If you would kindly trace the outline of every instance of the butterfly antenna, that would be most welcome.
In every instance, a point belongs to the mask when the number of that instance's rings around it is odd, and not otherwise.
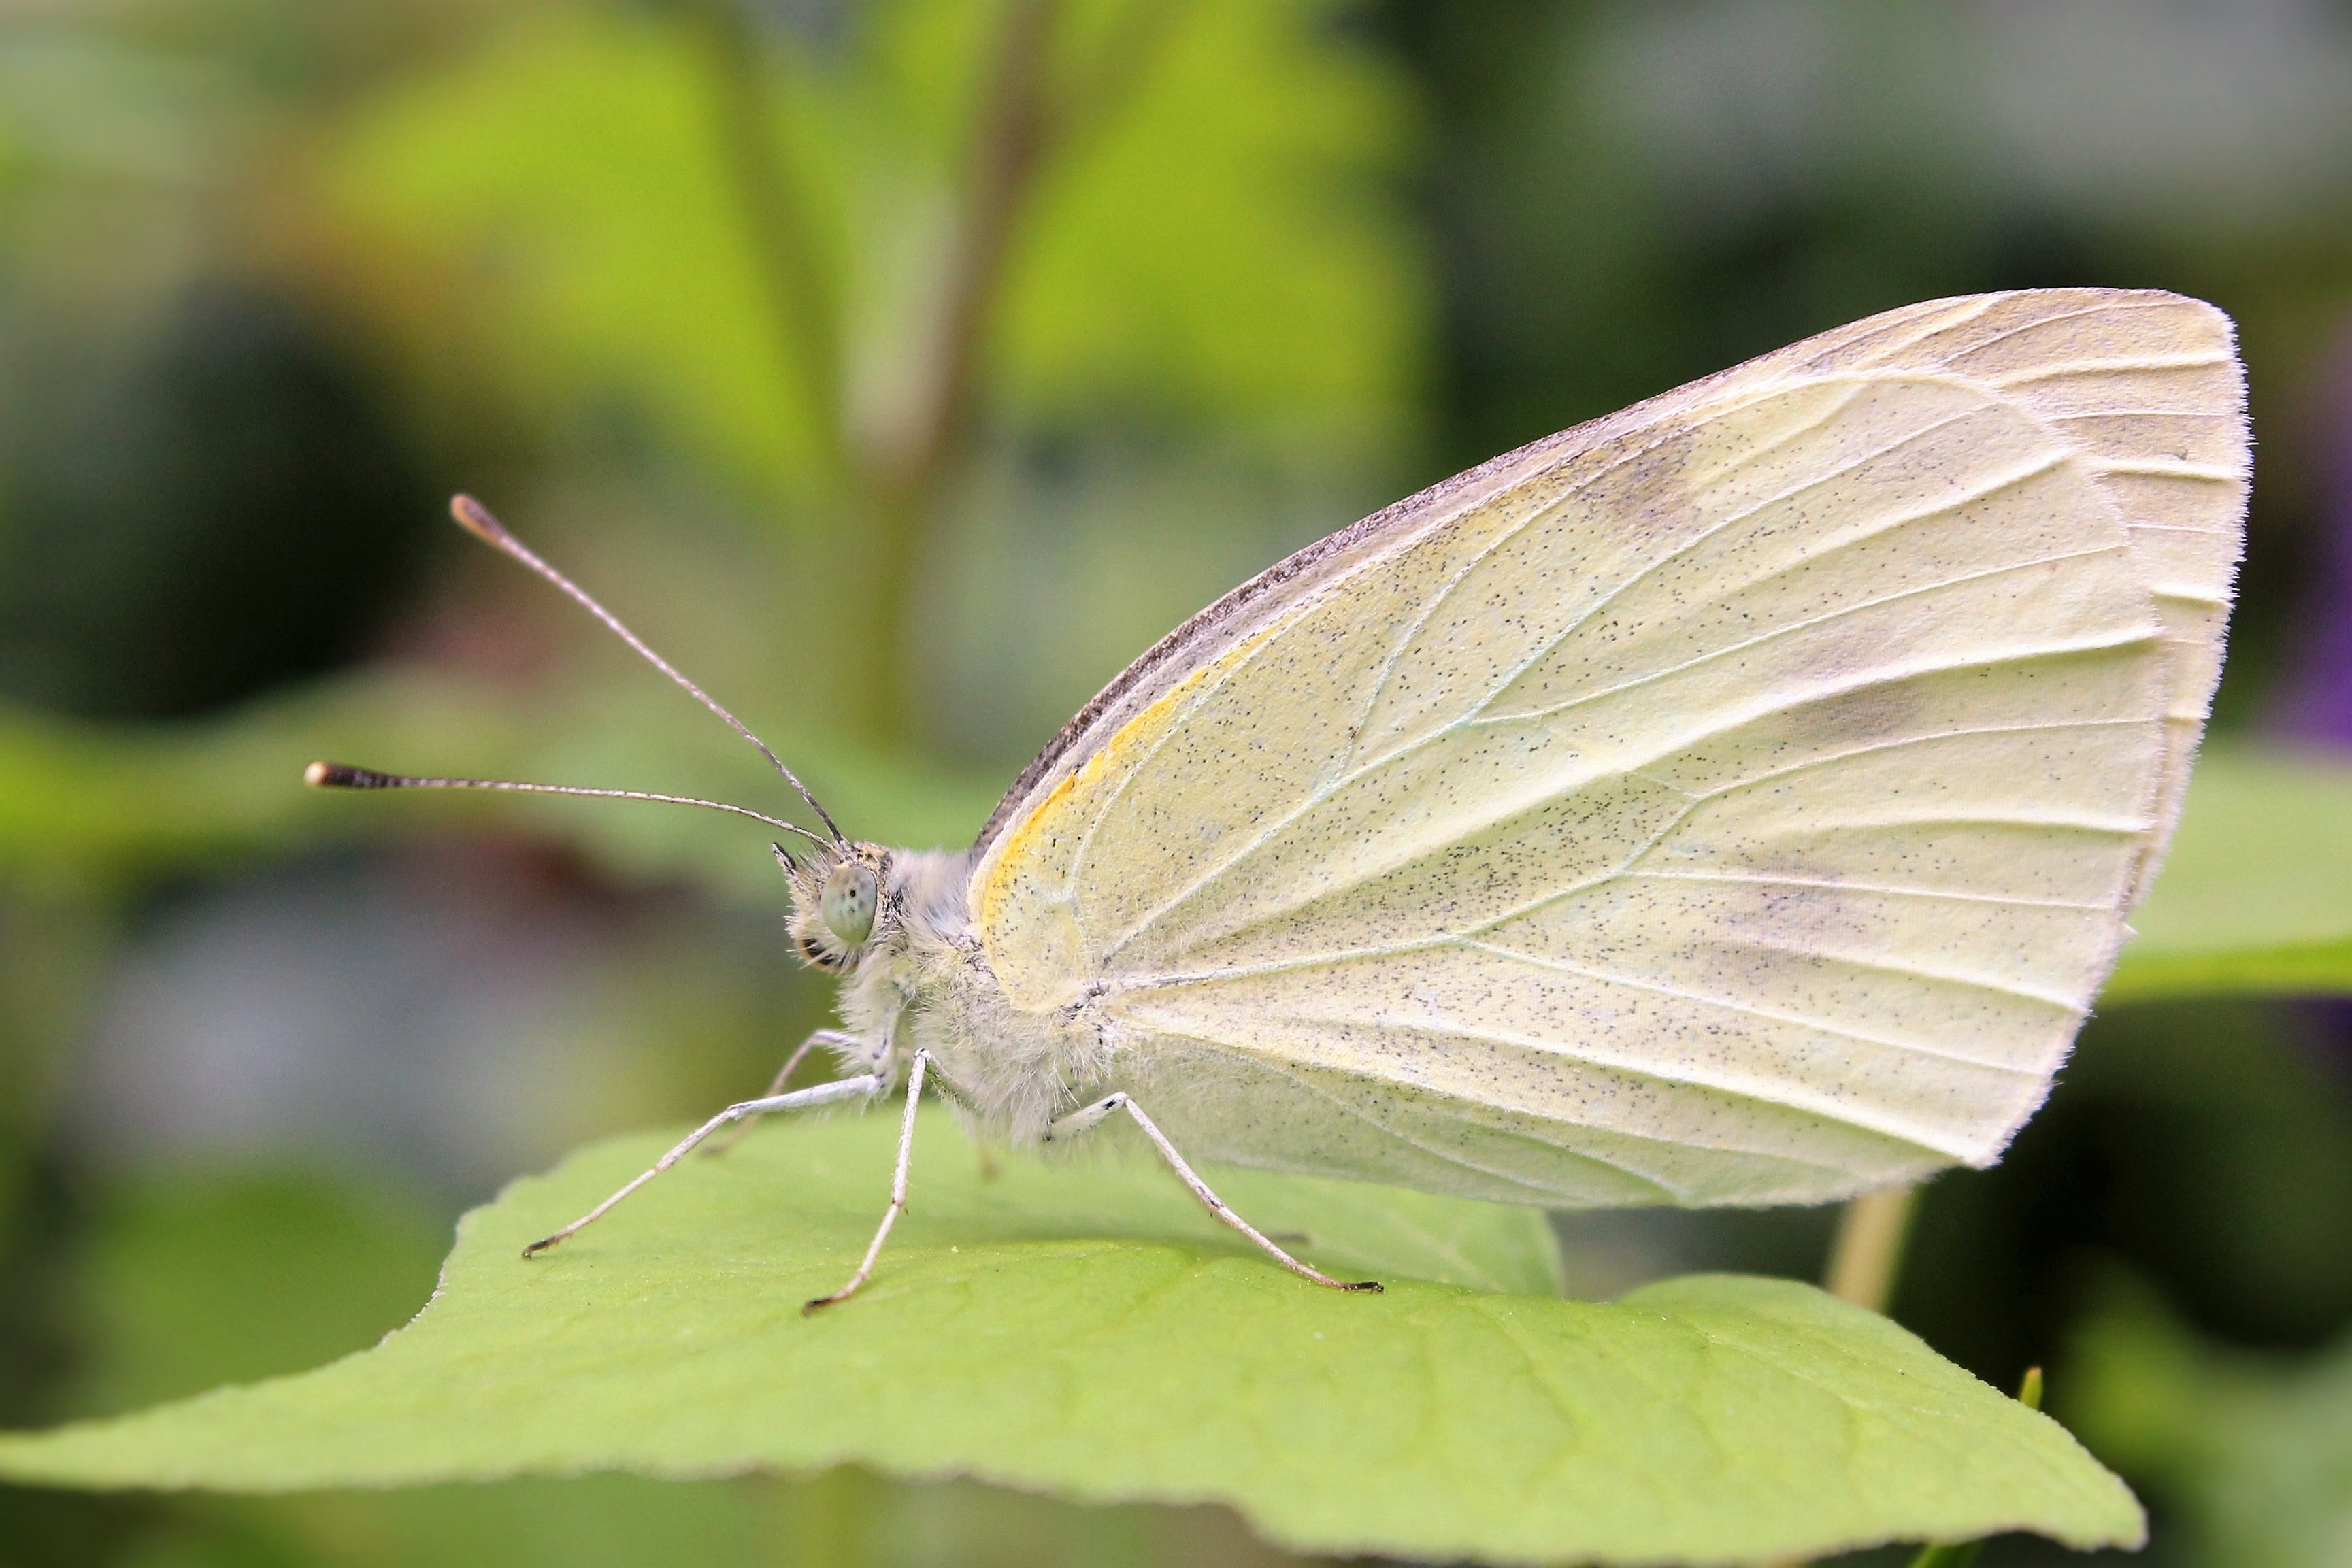
[[[754,820],[825,846],[827,841],[821,835],[789,821],[730,803],[651,792],[463,778],[423,777],[389,774],[321,759],[307,765],[303,781],[311,788],[364,789],[426,789],[485,790],[630,800],[682,805],[721,811]]]
[[[821,820],[836,845],[848,842],[828,813],[780,757],[724,706],[660,655],[592,596],[517,539],[479,502],[463,493],[452,497],[451,516],[468,531],[525,566],[566,594],[641,656],[717,716],[761,753]],[[540,788],[485,781],[402,779],[400,785],[429,787]],[[625,798],[670,798],[637,796],[623,791],[572,791],[616,795]],[[387,785],[362,785],[346,787],[380,788]]]

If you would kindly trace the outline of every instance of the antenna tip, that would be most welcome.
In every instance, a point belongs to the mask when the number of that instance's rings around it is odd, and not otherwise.
[[[485,507],[472,497],[459,492],[450,501],[450,511],[453,518],[468,531],[488,542],[499,545],[510,538],[503,527]]]
[[[392,781],[388,777],[366,769],[324,760],[314,760],[306,767],[303,776],[304,783],[313,789],[339,788],[351,789],[387,788]]]

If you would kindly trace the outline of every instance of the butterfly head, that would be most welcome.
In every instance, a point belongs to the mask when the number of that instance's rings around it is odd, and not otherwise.
[[[898,922],[898,901],[890,890],[889,852],[872,843],[822,844],[796,858],[778,844],[773,851],[790,883],[793,907],[788,923],[794,948],[806,963],[836,972],[852,967],[868,953],[887,944]]]

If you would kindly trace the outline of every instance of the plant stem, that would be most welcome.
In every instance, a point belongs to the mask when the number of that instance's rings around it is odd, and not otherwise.
[[[1890,1301],[1917,1193],[1916,1186],[1906,1184],[1859,1195],[1844,1206],[1824,1279],[1824,1288],[1840,1298],[1874,1312],[1884,1312]]]
[[[975,122],[958,219],[927,350],[901,419],[882,432],[866,460],[869,525],[874,531],[865,642],[876,676],[864,710],[870,736],[886,745],[902,741],[910,727],[914,578],[942,483],[968,436],[971,384],[1001,289],[1010,243],[1054,141],[1045,64],[1059,11],[1058,0],[1005,0]]]
[[[830,469],[848,482],[853,515],[867,532],[852,632],[867,675],[855,706],[869,738],[884,747],[903,744],[911,727],[915,618],[914,582],[944,484],[968,444],[975,377],[1002,292],[1008,256],[1041,172],[1077,131],[1096,131],[1142,78],[1181,6],[1145,4],[1097,51],[1091,92],[1065,105],[1055,101],[1046,68],[1063,9],[1062,0],[1001,0],[976,108],[942,280],[929,313],[930,330],[908,397],[855,451],[846,423],[840,303],[814,238],[809,212],[778,152],[775,106],[757,34],[738,0],[688,0],[708,39],[719,139],[783,357],[801,383]]]

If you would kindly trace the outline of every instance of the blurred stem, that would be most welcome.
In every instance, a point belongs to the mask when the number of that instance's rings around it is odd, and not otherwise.
[[[877,1561],[873,1525],[890,1501],[888,1483],[856,1466],[843,1466],[810,1478],[783,1483],[775,1493],[781,1528],[775,1531],[782,1548],[775,1560],[800,1568],[861,1568]]]
[[[41,1145],[77,1031],[89,1008],[112,924],[100,895],[68,883],[43,888],[20,881],[0,891],[0,1228],[19,1197],[35,1150]]]
[[[1063,12],[1062,0],[1002,0],[976,104],[955,215],[926,340],[906,399],[856,451],[847,425],[840,304],[818,251],[805,203],[779,152],[777,108],[756,30],[740,0],[686,0],[708,38],[719,136],[783,354],[803,386],[830,464],[851,480],[858,520],[869,531],[854,632],[869,679],[855,707],[870,739],[884,746],[903,745],[912,727],[916,577],[945,484],[969,445],[975,377],[1001,296],[1008,256],[1041,173],[1073,126],[1097,130],[1144,74],[1181,6],[1142,0],[1098,52],[1090,92],[1065,113],[1052,101],[1047,66]]]
[[[58,1418],[58,1402],[76,1375],[83,1330],[72,1291],[78,1218],[52,1116],[75,1038],[89,1011],[108,942],[118,934],[111,902],[95,888],[62,882],[47,886],[16,881],[0,889],[0,1426],[21,1427]]]
[[[864,643],[875,678],[865,713],[871,737],[887,745],[903,742],[911,727],[913,584],[942,484],[968,439],[971,382],[1000,292],[1009,246],[1049,152],[1055,130],[1047,99],[1045,64],[1060,7],[1057,0],[1005,0],[972,131],[969,159],[931,333],[902,418],[882,433],[868,458],[869,520],[874,535]]]
[[[827,466],[838,474],[842,464],[842,366],[838,301],[818,251],[805,203],[780,152],[777,107],[761,43],[740,0],[689,0],[688,9],[701,27],[709,52],[719,141],[738,195],[743,224],[782,358],[800,385]]]
[[[1824,1287],[1833,1295],[1874,1312],[1884,1312],[1890,1301],[1917,1194],[1916,1186],[1906,1184],[1860,1195],[1845,1203],[1825,1275]]]

